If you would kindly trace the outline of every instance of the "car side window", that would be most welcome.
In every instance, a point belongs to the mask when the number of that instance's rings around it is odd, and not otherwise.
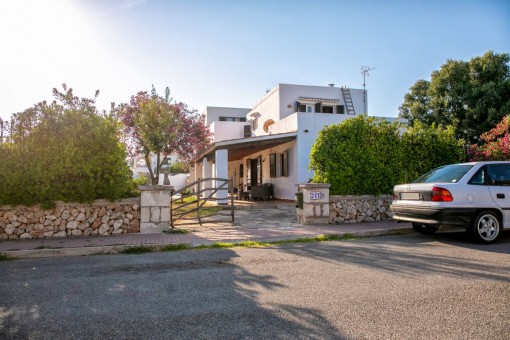
[[[486,167],[483,167],[477,171],[475,175],[473,175],[473,176],[468,183],[468,184],[477,185],[483,185],[487,184],[486,182],[487,174]]]
[[[489,184],[497,186],[510,186],[510,165],[504,164],[493,164],[487,166],[487,173]]]

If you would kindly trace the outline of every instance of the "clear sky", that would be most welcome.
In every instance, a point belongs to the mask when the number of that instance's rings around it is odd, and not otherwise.
[[[111,102],[126,102],[139,90],[150,90],[153,83],[162,95],[166,86],[170,87],[173,97],[202,112],[205,106],[251,107],[266,91],[280,83],[347,86],[362,89],[361,65],[376,67],[367,79],[369,115],[395,116],[406,92],[418,79],[430,79],[430,74],[449,59],[467,60],[491,50],[499,53],[510,52],[510,1],[434,0],[421,1],[261,0],[1,0],[0,6],[0,116],[4,119],[41,101],[51,99],[51,90],[65,82],[78,96],[93,97],[95,90],[99,89],[98,107],[108,109]]]

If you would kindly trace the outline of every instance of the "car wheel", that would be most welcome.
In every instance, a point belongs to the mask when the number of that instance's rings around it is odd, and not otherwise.
[[[499,217],[493,212],[489,211],[483,211],[473,220],[469,230],[471,234],[474,238],[478,242],[487,244],[495,242],[499,234],[501,229],[501,225]]]
[[[419,233],[423,234],[427,234],[429,235],[435,233],[438,229],[438,227],[427,225],[422,224],[418,223],[412,223],[413,229]]]

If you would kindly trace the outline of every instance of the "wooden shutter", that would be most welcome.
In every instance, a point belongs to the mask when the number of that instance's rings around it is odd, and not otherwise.
[[[288,152],[287,150],[283,152],[282,157],[282,162],[281,167],[282,165],[282,176],[286,177],[289,175],[288,158]]]
[[[249,125],[244,125],[244,138],[247,138],[251,137],[251,126]]]
[[[316,103],[315,106],[315,112],[320,113],[321,111],[321,103]]]
[[[275,178],[276,176],[276,154],[270,154],[270,178]]]

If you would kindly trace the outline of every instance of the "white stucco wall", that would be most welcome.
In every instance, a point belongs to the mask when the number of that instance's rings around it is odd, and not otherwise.
[[[361,89],[350,89],[351,95],[352,100],[354,105],[356,115],[364,114],[367,113],[368,115],[368,110],[366,113],[364,107],[365,104],[363,100],[363,90]],[[367,95],[367,102],[368,100],[368,93]]]
[[[173,186],[174,191],[175,190],[179,190],[185,186],[186,180],[188,176],[188,174],[172,174],[168,176],[170,181],[170,185]],[[164,174],[160,174],[159,176],[159,180],[158,184],[163,186],[164,180]]]
[[[217,142],[226,140],[239,139],[244,138],[244,126],[249,124],[249,122],[236,122],[218,121],[214,121],[210,126],[210,130],[213,135],[213,142]]]
[[[228,174],[229,178],[233,178],[233,180],[234,188],[238,188],[239,184],[244,184],[243,180],[244,179],[240,177],[240,165],[244,163],[243,162],[242,160],[237,160],[239,161],[232,161],[228,163]],[[245,165],[243,165],[243,178],[245,173],[246,169],[245,170]]]
[[[298,127],[297,112],[286,117],[269,127],[269,133],[272,134],[277,134],[291,132],[296,132]]]
[[[348,116],[353,116],[348,115],[343,93],[341,87],[299,85],[291,84],[278,84],[275,88],[262,97],[253,107],[247,118],[250,119],[257,113],[261,115],[258,119],[258,126],[254,133],[255,136],[266,135],[270,133],[277,133],[293,131],[291,126],[287,130],[281,126],[276,129],[269,129],[269,132],[264,132],[263,127],[265,122],[271,119],[276,123],[298,111],[297,102],[300,97],[329,99],[337,101],[323,101],[323,104],[333,106],[336,113],[336,105],[344,105],[346,114],[339,114],[335,113],[331,115]],[[350,91],[356,115],[365,113],[363,95],[363,89],[350,89]],[[310,104],[315,105],[315,101],[311,99]],[[340,118],[340,121],[346,118]]]
[[[254,133],[255,136],[268,135],[263,129],[264,123],[270,119],[276,122],[280,119],[279,110],[280,105],[279,104],[280,101],[279,96],[278,86],[267,93],[254,105],[251,111],[247,116],[248,120],[253,118],[252,115],[258,113],[261,115],[258,119],[258,126]]]
[[[280,119],[281,119],[297,111],[296,101],[301,97],[323,98],[328,99],[335,99],[339,101],[335,102],[331,102],[331,106],[340,105],[345,105],[344,98],[341,87],[317,86],[286,84],[279,84],[280,106],[279,105]],[[363,105],[363,90],[350,88],[351,96],[355,110],[356,115],[363,114],[364,112]]]
[[[220,116],[233,117],[241,117],[246,118],[247,113],[252,110],[248,108],[243,108],[221,107],[214,107],[208,106],[204,111],[206,125],[210,126],[213,122],[218,121]]]

